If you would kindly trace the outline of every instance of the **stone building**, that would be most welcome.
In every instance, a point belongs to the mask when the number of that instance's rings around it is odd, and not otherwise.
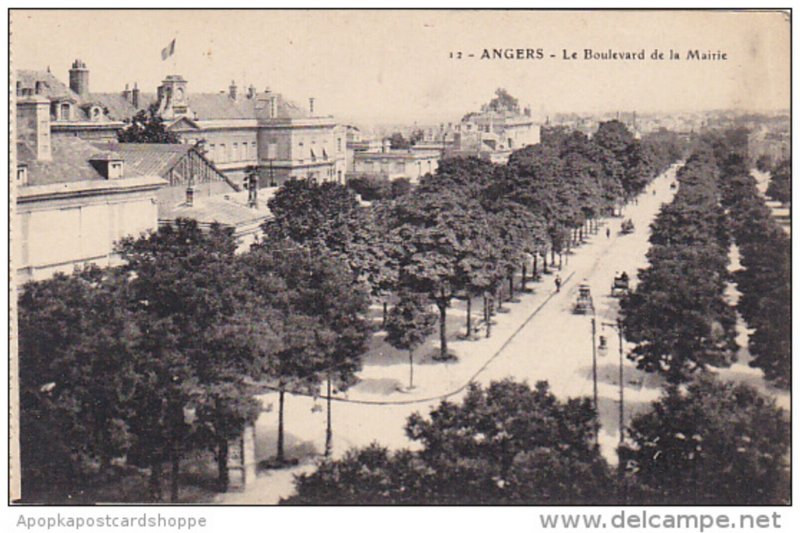
[[[159,177],[126,167],[125,160],[118,154],[100,149],[78,136],[55,134],[51,128],[51,114],[53,99],[40,89],[39,93],[24,93],[17,97],[15,130],[16,144],[13,156],[16,164],[15,193],[11,232],[13,250],[11,259],[17,282],[46,278],[57,272],[71,272],[75,266],[90,263],[105,266],[117,262],[113,249],[114,243],[124,237],[156,229],[158,222],[157,193],[166,183]]]
[[[433,173],[437,170],[441,151],[437,150],[419,150],[414,147],[403,150],[393,150],[388,148],[388,141],[384,141],[380,149],[373,149],[354,151],[353,156],[353,171],[349,176],[371,175],[384,177],[390,179],[405,178],[414,183],[418,183],[420,178],[426,174]]]

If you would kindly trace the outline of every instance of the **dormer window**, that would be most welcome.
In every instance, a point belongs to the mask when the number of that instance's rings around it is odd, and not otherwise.
[[[92,165],[103,178],[108,179],[118,179],[124,177],[124,171],[123,160],[116,154],[102,153],[96,155],[89,160]]]
[[[60,107],[60,119],[65,121],[69,121],[71,118],[71,107],[69,103],[62,103]]]
[[[100,120],[102,116],[102,112],[101,108],[97,106],[94,106],[90,108],[90,114],[91,120],[95,121],[99,121]]]
[[[28,170],[27,166],[23,164],[17,166],[17,186],[28,186]]]

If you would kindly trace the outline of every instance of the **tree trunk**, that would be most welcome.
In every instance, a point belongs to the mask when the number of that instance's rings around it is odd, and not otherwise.
[[[561,270],[562,268],[562,262],[563,256],[560,252],[559,254],[559,260],[558,269]]]
[[[284,462],[284,403],[285,399],[284,398],[285,394],[284,385],[281,385],[279,389],[279,409],[278,413],[279,417],[278,424],[277,449],[276,458],[276,462],[280,464]]]
[[[471,294],[467,291],[466,298],[466,305],[467,303],[466,312],[466,338],[471,340],[472,336],[471,311],[472,305],[472,301]]]
[[[331,401],[332,388],[331,377],[329,373],[327,377],[327,414],[326,437],[324,455],[326,457],[330,457],[332,450],[332,399]]]
[[[513,273],[511,273],[508,278],[509,294],[509,301],[513,301],[514,297],[514,287],[513,280],[514,282],[514,277]]]
[[[385,299],[382,303],[383,308],[382,327],[385,328],[386,326],[387,321],[388,317],[388,305],[386,300]]]
[[[542,256],[543,259],[542,263],[543,273],[545,274],[549,274],[547,262],[547,258],[546,251],[545,252]]]
[[[555,267],[555,249],[553,248],[551,248],[551,266]]]
[[[534,253],[533,260],[533,270],[532,275],[534,280],[536,280],[538,276],[538,253]]]
[[[446,332],[446,314],[447,302],[445,298],[445,293],[443,288],[441,291],[441,296],[437,304],[440,314],[440,354],[439,358],[442,360],[446,360],[448,358],[448,354]]]
[[[149,484],[148,482],[151,500],[154,502],[158,502],[162,501],[161,481],[162,473],[161,457],[157,457],[151,460],[150,469]]]
[[[498,287],[496,293],[497,306],[496,310],[498,311],[502,311],[503,309],[503,290],[502,283],[498,282]]]
[[[414,369],[413,371],[413,350],[409,350],[409,389],[413,389],[414,388],[413,383]]]
[[[229,485],[229,473],[228,469],[229,445],[227,438],[222,437],[218,437],[217,449],[218,483],[218,490],[223,493],[227,492]]]
[[[527,289],[527,265],[526,261],[523,260],[522,265],[521,279],[520,290],[524,293]]]
[[[486,307],[487,311],[486,312],[487,316],[486,325],[486,338],[489,338],[491,334],[491,326],[492,324],[491,319],[493,312],[492,305],[491,296],[486,297]]]
[[[179,494],[179,480],[180,460],[180,456],[176,446],[173,446],[171,453],[171,475],[170,498],[171,503],[177,503]]]

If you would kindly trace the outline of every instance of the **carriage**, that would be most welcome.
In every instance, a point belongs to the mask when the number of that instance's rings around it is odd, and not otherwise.
[[[578,288],[578,295],[575,303],[573,307],[573,313],[578,314],[586,314],[594,311],[593,302],[589,285],[586,283],[581,283]]]
[[[621,235],[622,234],[630,234],[634,232],[634,225],[631,219],[626,219],[626,220],[622,222],[620,230]]]
[[[615,276],[611,287],[611,297],[620,297],[628,293],[629,289],[629,278],[626,272],[622,272],[624,273]]]

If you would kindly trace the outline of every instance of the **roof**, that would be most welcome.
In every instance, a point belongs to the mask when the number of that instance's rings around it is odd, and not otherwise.
[[[67,86],[56,78],[53,74],[48,71],[24,70],[17,70],[17,82],[21,88],[35,91],[36,81],[43,82],[41,94],[51,99],[56,100],[69,98],[78,102],[82,102],[81,97]]]
[[[33,149],[23,140],[18,141],[18,162],[28,164],[28,185],[33,186],[84,181],[102,180],[107,181],[90,162],[98,157],[113,155],[78,137],[64,137],[56,136],[51,139],[52,157],[50,161],[35,160]],[[125,177],[143,176],[134,168],[127,168],[125,172]]]
[[[172,169],[179,160],[192,150],[193,146],[188,144],[108,143],[94,143],[95,147],[102,150],[116,153],[124,159],[128,168],[134,168],[139,174],[150,175],[157,175],[162,177]]]
[[[101,150],[114,153],[123,158],[127,166],[140,174],[156,175],[168,180],[168,173],[192,151],[199,157],[208,168],[218,176],[219,180],[227,182],[233,190],[238,190],[238,186],[192,145],[188,144],[124,143],[97,143],[93,145]]]
[[[215,222],[232,227],[238,227],[262,221],[272,216],[267,206],[267,201],[277,188],[263,188],[259,190],[258,208],[252,208],[247,206],[248,191],[244,191],[206,197],[195,198],[192,206],[182,203],[175,206],[164,206],[164,210],[159,215],[159,219],[163,221],[168,220],[174,220],[178,218],[192,218],[203,224],[210,224]]]
[[[90,93],[90,99],[106,109],[109,117],[115,120],[124,120],[133,117],[138,111],[146,109],[151,104],[156,101],[156,95],[153,93],[140,93],[138,107],[134,107],[131,102],[120,93]]]

